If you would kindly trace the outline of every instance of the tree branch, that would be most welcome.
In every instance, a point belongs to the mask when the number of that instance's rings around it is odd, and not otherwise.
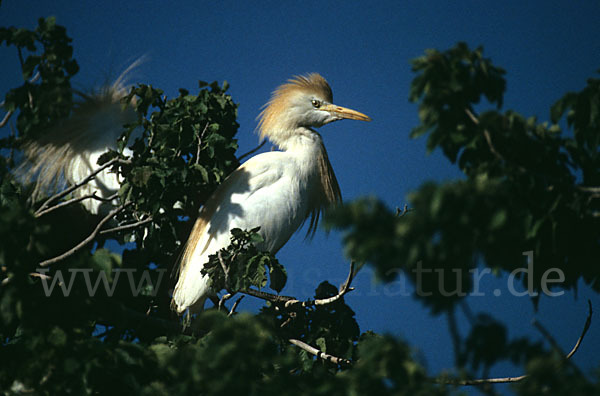
[[[577,186],[577,189],[581,191],[590,193],[595,194],[600,194],[600,187],[588,186]]]
[[[504,162],[505,160],[503,156],[498,152],[492,142],[491,137],[491,136],[488,130],[484,128],[483,133],[489,148],[493,155],[498,159]],[[476,126],[480,126],[480,123],[478,119],[469,109],[465,109],[465,112],[467,115]]]
[[[228,315],[229,316],[231,316],[236,313],[235,312],[242,299],[246,296],[242,295],[236,300],[231,309]]]
[[[8,122],[13,113],[13,110],[11,110],[7,112],[4,117],[0,123],[0,128],[4,127]]]
[[[152,216],[134,223],[132,223],[116,227],[100,231],[99,234],[102,235],[125,230],[131,229],[145,224],[150,223],[154,220]]]
[[[275,303],[284,304],[285,309],[294,306],[299,305],[302,307],[309,307],[330,304],[338,300],[346,294],[355,289],[350,286],[355,275],[354,271],[355,269],[355,265],[354,261],[351,261],[349,274],[345,282],[341,285],[337,295],[323,299],[317,299],[313,300],[311,299],[303,301],[299,300],[294,297],[273,294],[252,289],[241,290],[238,292],[245,294]]]
[[[124,210],[127,205],[121,205],[108,213],[97,225],[93,232],[85,239],[77,245],[71,249],[64,253],[58,256],[51,259],[45,260],[38,264],[42,267],[48,266],[57,262],[61,261],[70,256],[87,245],[89,243],[97,236],[100,231],[101,227],[107,222],[119,213]]]
[[[396,209],[396,216],[398,217],[402,217],[406,215],[409,212],[413,211],[414,209],[408,207],[408,204],[405,204],[402,210],[398,206]]]
[[[31,272],[33,273],[29,273],[29,276],[38,278],[48,280],[52,279],[52,277],[45,274],[43,274],[36,272]],[[4,278],[0,283],[0,286],[4,286],[10,283],[13,279],[13,277],[6,277],[8,278]],[[60,281],[59,284],[60,286]]]
[[[218,310],[221,311],[224,306],[224,303],[235,295],[235,293],[227,293],[220,298],[218,302]]]
[[[35,218],[40,217],[48,213],[60,208],[88,199],[93,199],[105,202],[109,202],[118,197],[118,194],[114,194],[109,197],[105,198],[100,197],[96,196],[96,191],[94,193],[80,197],[74,198],[60,203],[47,209],[40,211],[38,210],[35,214]]]
[[[197,150],[195,163],[198,164],[201,150],[201,147],[202,139],[207,129],[209,124],[207,122],[203,130],[199,136],[198,139]]]
[[[218,256],[219,261],[224,274],[224,280],[225,288],[227,289],[229,285],[229,270],[224,261],[222,257],[221,251],[219,250],[217,254]]]
[[[491,378],[478,379],[456,380],[443,380],[437,379],[433,381],[437,383],[453,385],[464,386],[472,386],[488,384],[509,383],[519,382],[529,376],[526,374],[515,377]],[[591,301],[588,299],[588,315],[581,334],[573,348],[564,358],[568,361],[576,352],[579,348],[587,332],[591,325],[591,321],[593,313]]]
[[[349,273],[344,283],[340,286],[338,290],[338,294],[329,298],[322,299],[308,300],[302,302],[298,300],[290,300],[285,303],[285,307],[288,308],[294,305],[299,304],[303,307],[317,306],[330,304],[338,300],[346,294],[355,289],[350,286],[355,275],[355,262],[352,260],[350,263],[350,268]]]
[[[35,217],[39,217],[40,213],[44,211],[51,203],[63,197],[84,185],[94,178],[98,174],[115,163],[122,161],[122,160],[118,158],[114,158],[100,167],[85,178],[80,182],[62,191],[47,199],[42,205],[35,213]]]
[[[274,303],[285,303],[292,300],[297,300],[293,297],[280,295],[264,292],[258,290],[252,289],[247,289],[245,290],[239,290],[238,292],[248,295]]]
[[[572,349],[566,357],[566,359],[569,359],[576,353],[580,346],[582,341],[585,336],[591,325],[592,313],[593,315],[592,305],[591,300],[588,300],[588,316],[584,325],[584,327],[581,334],[576,343]]]
[[[23,57],[22,50],[20,46],[17,46],[18,57],[22,71],[24,68],[24,64],[25,62]]]
[[[299,340],[295,339],[289,339],[288,341],[292,344],[314,355],[319,358],[330,362],[335,364],[342,365],[351,365],[352,363],[350,360],[333,356],[325,353],[316,348],[313,347]]]
[[[462,386],[475,386],[489,384],[507,383],[511,383],[518,382],[528,377],[528,375],[522,375],[515,377],[491,378],[480,379],[462,380],[435,380],[436,383],[442,384]]]
[[[10,109],[5,115],[0,123],[0,128],[4,127],[8,122],[11,117],[14,113],[14,111]],[[40,72],[38,71],[29,81],[30,84],[32,84],[39,80],[41,76]],[[0,107],[4,107],[5,101],[0,102]]]

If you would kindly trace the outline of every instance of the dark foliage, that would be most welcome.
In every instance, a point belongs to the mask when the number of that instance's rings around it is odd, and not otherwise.
[[[0,28],[0,42],[16,49],[25,81],[7,93],[2,110],[15,113],[17,135],[0,139],[0,390],[4,394],[112,394],[383,395],[430,395],[454,393],[455,389],[436,383],[414,357],[410,347],[394,337],[360,332],[352,310],[341,298],[327,305],[291,305],[267,302],[258,314],[228,314],[229,310],[209,309],[198,316],[187,329],[169,309],[170,273],[200,207],[224,178],[236,167],[236,106],[223,85],[201,83],[196,95],[182,89],[178,98],[166,99],[161,90],[143,84],[133,88],[125,102],[134,101],[140,120],[124,129],[118,149],[103,156],[100,163],[118,159],[111,167],[124,178],[119,195],[119,212],[90,243],[64,259],[42,268],[39,263],[67,251],[91,233],[103,216],[91,216],[77,203],[40,216],[27,200],[30,190],[16,181],[12,174],[14,153],[25,138],[33,138],[70,114],[73,103],[70,79],[78,70],[65,29],[50,18],[40,20],[37,29]],[[571,288],[580,278],[598,290],[598,269],[589,259],[600,254],[598,217],[600,82],[593,79],[584,91],[567,95],[551,109],[554,123],[565,115],[573,136],[512,112],[488,111],[476,116],[474,107],[483,97],[500,108],[505,85],[504,72],[482,56],[482,50],[471,51],[463,43],[448,52],[431,51],[412,63],[417,74],[410,99],[420,102],[421,125],[414,129],[413,136],[429,133],[428,148],[439,148],[466,173],[464,180],[442,184],[425,183],[411,198],[412,213],[399,217],[376,200],[359,200],[336,211],[328,220],[330,226],[346,229],[345,247],[352,258],[372,264],[383,281],[391,280],[398,267],[423,287],[423,301],[437,313],[452,312],[462,295],[444,295],[460,283],[468,292],[470,277],[447,276],[441,289],[435,270],[418,280],[413,268],[469,270],[483,264],[497,271],[510,271],[525,264],[519,252],[532,249],[538,275],[551,266],[564,270],[565,278],[560,287]],[[569,389],[592,395],[599,388],[563,357],[525,339],[509,340],[504,326],[482,314],[457,351],[457,372],[467,377],[503,358],[525,365],[531,376],[514,388],[521,394],[566,394]],[[230,293],[269,288],[278,293],[286,286],[286,269],[271,255],[253,247],[260,237],[255,230],[232,230],[232,245],[211,258],[206,268],[216,292]],[[344,365],[321,360],[288,342],[296,338],[331,355],[352,361]],[[338,289],[326,281],[316,287],[316,300],[338,295]],[[143,131],[139,139],[128,138],[137,127]],[[532,288],[540,291],[540,278],[534,278]],[[133,156],[122,154],[125,146],[132,148]]]

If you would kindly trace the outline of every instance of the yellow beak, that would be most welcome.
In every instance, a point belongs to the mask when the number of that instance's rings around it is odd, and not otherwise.
[[[371,118],[364,114],[357,111],[339,106],[332,104],[327,104],[320,107],[320,110],[324,110],[329,112],[340,118],[347,119],[359,120],[364,121],[371,121]]]

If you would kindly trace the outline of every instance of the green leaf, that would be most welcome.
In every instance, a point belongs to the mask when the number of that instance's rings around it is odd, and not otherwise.
[[[270,288],[274,290],[279,293],[284,287],[287,281],[287,274],[284,267],[280,265],[277,260],[269,260],[269,268],[270,284]]]
[[[131,175],[132,175],[131,180],[135,186],[142,187],[147,185],[149,180],[153,173],[153,169],[149,166],[141,166],[143,167],[136,168],[132,170]]]
[[[202,175],[202,179],[204,183],[209,183],[209,177],[208,172],[206,169],[206,168],[199,164],[194,164],[193,163],[192,168],[197,171]]]
[[[57,327],[53,327],[49,334],[48,335],[48,341],[53,345],[56,347],[60,347],[65,345],[67,341],[67,336],[66,334],[61,328]]]
[[[495,213],[490,222],[490,228],[491,230],[495,230],[503,226],[506,222],[507,218],[507,214],[506,210],[500,210]]]
[[[324,353],[327,353],[327,346],[326,341],[324,337],[320,337],[316,339],[315,342],[319,350]]]

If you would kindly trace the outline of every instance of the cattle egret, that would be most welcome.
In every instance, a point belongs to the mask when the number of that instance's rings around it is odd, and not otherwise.
[[[261,138],[267,137],[281,151],[271,151],[254,156],[229,175],[204,205],[190,235],[179,263],[178,280],[172,297],[172,308],[181,315],[187,310],[192,313],[202,310],[206,298],[211,294],[209,277],[200,273],[209,257],[230,244],[230,230],[234,228],[251,229],[260,226],[260,233],[265,240],[257,248],[275,253],[283,246],[297,229],[310,217],[309,233],[315,230],[321,211],[330,205],[341,201],[340,189],[320,135],[313,129],[337,120],[348,119],[370,121],[369,117],[359,112],[332,104],[332,91],[326,80],[317,73],[293,78],[275,90],[269,102],[259,116],[259,129]]]
[[[123,132],[125,124],[135,123],[137,115],[132,106],[124,107],[121,101],[126,94],[124,79],[128,72],[140,62],[135,62],[112,84],[89,94],[78,93],[83,99],[75,105],[71,116],[36,139],[27,141],[23,148],[25,160],[17,172],[27,182],[35,179],[35,185],[32,197],[34,201],[42,196],[63,188],[65,184],[75,185],[80,183],[99,168],[97,162],[101,155],[110,149],[117,150],[117,139]],[[107,212],[106,208],[117,202],[107,204],[105,199],[116,194],[120,187],[120,180],[117,174],[105,168],[91,180],[72,192],[73,198],[82,198],[81,202],[88,211],[94,214]],[[138,127],[131,135],[135,137],[142,134]],[[132,155],[131,150],[125,147],[124,155]]]

